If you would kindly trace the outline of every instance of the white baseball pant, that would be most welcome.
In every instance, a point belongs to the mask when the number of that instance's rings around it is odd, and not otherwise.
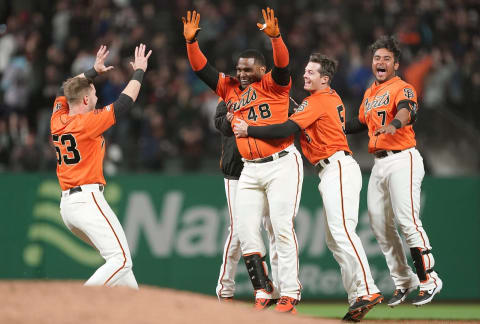
[[[420,286],[421,290],[429,290],[441,285],[441,281],[436,272],[428,273],[426,281],[420,283],[417,276],[408,265],[402,242],[396,227],[395,222],[399,226],[409,248],[421,248],[422,251],[431,249],[430,243],[419,216],[420,208],[421,184],[425,173],[423,159],[418,151],[414,147],[398,153],[389,152],[389,155],[383,158],[375,158],[375,162],[373,167],[368,186],[367,202],[371,226],[381,249],[385,257],[392,278],[397,289],[402,289]],[[434,259],[431,253],[422,257],[427,271],[434,266]]]
[[[358,164],[353,158],[342,151],[338,151],[328,158],[329,162],[319,173],[320,182],[318,187],[323,200],[326,237],[326,244],[332,252],[341,269],[342,279],[350,304],[354,303],[358,297],[380,292],[375,284],[371,273],[367,257],[360,239],[356,233],[356,228],[358,221],[359,197],[362,185],[362,178],[360,169]]]
[[[83,240],[97,249],[106,262],[89,278],[85,284],[87,286],[96,286],[100,285],[109,286],[126,286],[137,289],[139,288],[132,270],[132,261],[125,234],[120,223],[108,204],[104,197],[103,192],[99,190],[99,184],[87,184],[81,186],[82,191],[70,194],[69,190],[63,191],[60,206],[60,210],[62,218],[66,226],[76,235]]]
[[[228,179],[225,178],[224,181],[230,225],[228,229],[229,233],[226,240],[222,259],[222,263],[216,289],[216,293],[219,298],[224,297],[233,297],[235,292],[235,276],[238,263],[242,255],[240,243],[237,232],[238,232],[234,219],[235,201],[238,180]],[[276,250],[272,226],[268,214],[268,206],[265,205],[263,221],[263,225],[266,230],[269,241],[269,251],[272,279],[274,287],[278,287],[277,271],[278,257]],[[257,298],[268,298],[262,296],[260,291]],[[279,298],[279,296],[274,294],[272,298]]]
[[[303,163],[299,151],[292,145],[285,149],[289,153],[272,161],[263,163],[257,163],[245,161],[243,170],[238,183],[235,211],[238,219],[238,232],[243,255],[258,253],[263,257],[266,253],[261,233],[262,214],[263,206],[267,201],[278,255],[278,276],[279,292],[281,296],[288,296],[300,300],[302,287],[298,278],[299,270],[297,237],[294,228],[294,219],[298,211],[303,180]],[[265,294],[265,298],[274,298],[264,292],[260,291]]]

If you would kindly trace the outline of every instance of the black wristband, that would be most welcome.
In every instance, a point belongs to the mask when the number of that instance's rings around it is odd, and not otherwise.
[[[98,77],[98,73],[92,66],[92,68],[85,72],[84,73],[84,74],[87,79],[91,79],[92,81],[97,75]]]
[[[192,44],[196,42],[198,40],[195,38],[191,40],[187,40],[185,41],[189,44]]]
[[[144,74],[144,71],[141,69],[137,69],[133,74],[133,75],[131,80],[136,80],[141,83],[142,83],[143,78]]]
[[[402,124],[400,120],[395,118],[396,119],[394,119],[389,123],[392,125],[397,129],[401,128],[402,126]]]

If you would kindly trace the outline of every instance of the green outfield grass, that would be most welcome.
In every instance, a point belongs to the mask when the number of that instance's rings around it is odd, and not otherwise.
[[[416,307],[410,304],[406,304],[391,308],[384,304],[378,305],[369,312],[364,320],[387,319],[394,320],[407,319],[428,320],[426,319],[437,320],[480,320],[480,304],[468,303],[436,303],[420,307]],[[347,304],[331,303],[301,303],[296,306],[299,314],[329,318],[341,318],[347,313]]]

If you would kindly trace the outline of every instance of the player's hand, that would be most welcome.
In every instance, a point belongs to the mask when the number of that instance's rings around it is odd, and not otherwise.
[[[397,130],[394,125],[389,124],[384,126],[383,126],[375,131],[374,134],[374,136],[377,136],[381,134],[395,134],[396,130]]]
[[[194,10],[193,12],[189,11],[187,11],[187,18],[183,17],[182,18],[183,23],[184,27],[184,36],[187,42],[191,42],[195,40],[198,33],[201,29],[200,27],[199,29],[200,14],[198,13]]]
[[[276,18],[274,14],[274,10],[267,7],[267,10],[263,9],[262,10],[262,14],[265,22],[264,24],[258,23],[257,22],[257,27],[266,34],[270,37],[278,37],[280,34],[278,23],[278,19]]]
[[[134,62],[130,62],[134,71],[138,69],[142,69],[145,72],[147,68],[148,64],[148,60],[151,54],[152,54],[152,50],[151,50],[145,55],[146,48],[146,44],[141,44],[135,48],[135,53]]]
[[[109,54],[109,50],[108,52],[106,45],[101,45],[100,49],[97,52],[95,62],[93,67],[98,74],[102,74],[114,68],[113,66],[105,66],[105,61]]]
[[[233,131],[236,137],[240,138],[241,137],[247,137],[248,135],[248,130],[247,132],[248,126],[248,124],[243,120],[241,120],[237,118],[236,121],[237,121],[234,125]]]
[[[233,120],[234,114],[230,112],[227,112],[226,117],[226,119],[230,122]]]

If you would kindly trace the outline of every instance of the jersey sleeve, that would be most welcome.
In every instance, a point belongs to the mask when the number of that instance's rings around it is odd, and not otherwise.
[[[312,97],[303,101],[301,105],[299,105],[295,112],[289,119],[296,123],[301,129],[305,129],[313,123],[322,116],[322,109],[314,104]]]
[[[66,97],[62,95],[56,97],[54,103],[53,107],[53,111],[54,113],[61,110],[68,110],[69,107],[68,104]]]
[[[223,100],[225,101],[225,97],[227,96],[228,90],[229,85],[234,81],[233,78],[220,72],[218,75],[218,81],[216,90],[216,94]]]
[[[417,103],[417,96],[416,92],[412,86],[408,84],[406,84],[398,90],[395,99],[395,107],[396,105],[397,107],[400,102],[405,100],[412,101],[416,103]]]
[[[89,137],[93,138],[101,135],[113,125],[115,124],[114,104],[109,105],[99,109],[95,109],[86,114],[85,115],[85,130]]]
[[[365,119],[365,101],[367,97],[367,93],[366,91],[364,98],[363,96],[362,103],[360,105],[358,113],[358,117],[359,121],[363,124],[367,124],[366,120]]]
[[[265,74],[261,81],[262,85],[263,88],[271,91],[274,93],[282,95],[289,92],[291,87],[292,82],[291,81],[291,77],[288,84],[284,86],[278,84],[273,80],[272,73],[270,72],[266,74]]]

